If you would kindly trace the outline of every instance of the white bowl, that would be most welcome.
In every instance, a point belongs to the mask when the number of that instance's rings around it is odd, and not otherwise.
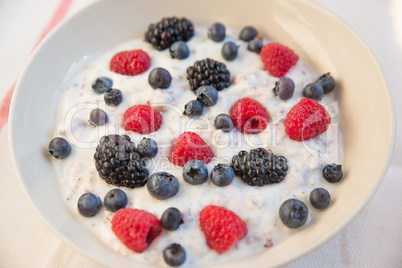
[[[110,266],[129,267],[135,266],[132,260],[116,254],[83,226],[66,206],[61,194],[54,169],[48,158],[46,150],[54,126],[58,90],[71,66],[85,56],[105,51],[124,41],[137,36],[142,36],[149,23],[169,15],[186,16],[196,24],[207,26],[216,21],[220,21],[229,27],[239,29],[247,25],[255,25],[264,36],[292,47],[300,57],[308,62],[321,74],[330,70],[340,83],[338,100],[341,111],[341,128],[344,136],[345,152],[345,162],[343,167],[347,176],[338,186],[333,196],[334,203],[325,212],[321,213],[305,228],[284,241],[260,254],[232,263],[223,264],[218,267],[261,267],[282,265],[295,260],[327,242],[347,226],[373,195],[385,173],[392,153],[395,131],[394,109],[386,83],[377,62],[368,48],[356,34],[335,16],[311,2],[295,0],[259,0],[244,2],[206,0],[202,1],[189,1],[181,0],[165,2],[154,0],[143,1],[115,0],[96,2],[57,27],[39,46],[24,69],[13,96],[10,117],[10,140],[12,144],[13,158],[22,186],[40,215],[52,230],[65,242],[97,261]],[[143,262],[140,267],[152,267]]]

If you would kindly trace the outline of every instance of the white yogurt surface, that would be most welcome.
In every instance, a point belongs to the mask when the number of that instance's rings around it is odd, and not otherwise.
[[[326,182],[322,176],[322,169],[325,164],[342,162],[343,147],[339,127],[337,123],[338,111],[337,102],[333,102],[334,97],[330,94],[320,101],[333,118],[333,122],[325,133],[304,143],[289,139],[284,130],[284,121],[288,112],[302,97],[302,90],[305,85],[314,81],[319,75],[301,59],[286,75],[295,81],[296,88],[292,98],[285,101],[274,96],[272,89],[277,79],[265,71],[259,55],[247,50],[247,43],[237,39],[238,31],[227,29],[225,41],[217,43],[207,38],[207,28],[197,27],[193,38],[187,43],[190,49],[190,56],[184,60],[172,59],[168,50],[158,51],[140,38],[126,42],[104,53],[92,61],[84,59],[73,67],[60,93],[60,100],[54,136],[65,136],[73,146],[72,154],[66,159],[53,161],[66,202],[76,215],[93,233],[114,250],[130,258],[164,265],[162,250],[171,243],[180,243],[187,251],[187,259],[184,265],[189,267],[209,265],[242,258],[267,250],[295,232],[282,224],[278,215],[280,205],[289,198],[297,198],[305,202],[309,210],[308,222],[301,228],[307,228],[311,220],[318,211],[311,206],[308,200],[310,192],[315,188],[322,187],[333,193],[335,185]],[[94,165],[93,156],[100,137],[110,134],[127,134],[136,145],[145,136],[153,139],[159,144],[159,153],[154,159],[148,160],[150,173],[165,171],[175,175],[181,187],[176,196],[163,201],[152,198],[145,187],[133,189],[123,188],[129,199],[128,207],[143,209],[159,217],[168,207],[176,207],[183,213],[184,223],[175,231],[163,231],[142,254],[134,253],[123,245],[111,230],[111,220],[114,214],[103,207],[95,217],[89,218],[82,217],[77,211],[77,200],[84,192],[91,192],[103,200],[108,191],[116,187],[105,183],[98,175]],[[184,131],[192,131],[199,134],[215,153],[215,157],[208,166],[209,173],[217,163],[230,163],[232,156],[243,150],[263,147],[288,158],[289,170],[285,180],[277,184],[254,187],[249,186],[237,177],[227,187],[219,187],[208,181],[201,185],[190,185],[182,179],[182,168],[171,164],[168,159],[172,142]],[[218,103],[212,107],[206,107],[201,118],[191,119],[182,115],[186,103],[195,98],[186,78],[186,69],[196,61],[209,58],[225,63],[231,74],[232,85],[219,93]],[[199,213],[208,204],[223,206],[238,214],[247,224],[248,234],[225,253],[219,254],[209,248],[199,227]],[[213,127],[214,118],[221,113],[229,114],[230,109],[237,99],[248,97],[258,100],[270,112],[271,121],[265,131],[254,135],[241,133],[236,130],[226,133]],[[123,115],[126,109],[136,104],[148,104],[158,108],[163,118],[162,126],[158,131],[145,135],[125,131],[123,125]],[[141,48],[148,53],[152,62],[150,67],[145,73],[135,76],[125,76],[109,71],[109,61],[117,52]],[[90,85],[101,75],[113,79],[113,87],[122,90],[123,102],[117,107],[106,106],[102,94],[97,94]],[[152,89],[148,83],[148,75],[155,67],[163,67],[172,74],[172,85],[166,90]],[[109,124],[93,128],[89,123],[89,114],[93,108],[102,108],[109,116]],[[222,44],[230,39],[240,46],[237,58],[231,62],[224,60],[221,54]]]

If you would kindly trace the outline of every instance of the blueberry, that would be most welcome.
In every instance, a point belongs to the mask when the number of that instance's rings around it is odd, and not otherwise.
[[[78,205],[77,203],[79,213],[83,216],[87,217],[91,217],[96,215],[99,211],[102,205],[100,198],[91,193],[83,193],[78,200]]]
[[[229,41],[225,43],[224,44],[222,48],[222,55],[225,60],[232,61],[237,57],[239,45],[238,47],[234,42]]]
[[[320,84],[323,88],[324,92],[324,94],[326,94],[332,91],[335,87],[335,81],[331,75],[329,74],[331,73],[328,73],[324,74],[317,79],[315,83],[316,83]]]
[[[331,165],[326,165],[323,170],[323,176],[327,181],[331,183],[335,183],[341,180],[343,176],[342,167],[342,165],[330,164]]]
[[[239,39],[240,39],[247,42],[253,39],[258,33],[256,29],[252,27],[248,26],[243,29],[242,30],[240,34]]]
[[[275,86],[273,89],[275,96],[279,96],[281,99],[286,100],[292,97],[294,92],[295,86],[293,80],[287,77],[283,77],[279,79],[279,80],[275,82]]]
[[[279,210],[279,216],[284,225],[285,225],[290,228],[298,228],[302,226],[306,221],[308,217],[308,209],[306,205],[301,201],[297,199],[292,198],[285,201],[281,206]]]
[[[208,176],[208,171],[206,166],[203,162],[194,159],[189,161],[184,165],[183,170],[183,178],[186,182],[191,184],[194,185],[198,185],[203,183],[207,180]]]
[[[128,202],[128,199],[126,193],[120,189],[113,189],[108,192],[104,198],[104,205],[106,209],[112,212],[115,212],[120,209],[125,208]]]
[[[154,89],[160,88],[161,89],[166,89],[170,86],[172,79],[170,72],[163,68],[154,68],[150,73],[148,77],[148,82],[150,86]]]
[[[96,92],[100,94],[104,93],[113,86],[113,84],[112,80],[106,77],[99,77],[93,82],[92,87],[94,90]]]
[[[175,243],[173,243],[164,249],[163,253],[163,257],[166,264],[174,267],[182,265],[185,262],[186,258],[186,252],[183,247],[179,244]]]
[[[94,126],[101,126],[107,123],[108,123],[108,116],[104,110],[98,108],[93,110],[92,110],[90,114],[90,124]]]
[[[234,172],[233,168],[229,165],[225,164],[217,164],[219,165],[215,166],[211,174],[211,180],[215,185],[220,186],[226,186],[230,184],[233,180],[234,176]]]
[[[147,182],[147,188],[150,194],[155,198],[160,200],[164,200],[175,195],[176,195],[179,190],[179,184],[177,179],[172,174],[165,172],[159,172],[152,175],[151,175]]]
[[[145,138],[145,136],[139,143],[137,147],[138,152],[140,153],[143,158],[152,158],[156,156],[158,152],[158,145],[155,140],[149,138]]]
[[[72,148],[68,141],[63,138],[59,137],[55,137],[57,138],[53,138],[50,142],[48,148],[49,153],[58,159],[64,159],[69,156],[72,150]]]
[[[170,53],[172,58],[183,59],[184,59],[188,57],[190,52],[186,42],[182,41],[177,41],[170,46]]]
[[[164,212],[162,215],[160,222],[163,228],[167,230],[172,231],[176,230],[183,222],[182,218],[182,214],[177,208],[171,207],[164,211]]]
[[[234,129],[234,124],[233,119],[228,115],[224,114],[220,114],[215,118],[214,123],[214,125],[216,129],[220,129],[224,132],[229,132]]]
[[[201,102],[204,106],[212,106],[216,104],[218,100],[218,92],[214,87],[210,86],[202,86],[198,88],[196,92],[197,98],[197,100]]]
[[[327,207],[330,203],[330,196],[329,192],[325,189],[321,188],[315,188],[310,194],[310,202],[313,207],[317,209],[323,209]]]
[[[225,37],[225,27],[223,24],[219,23],[214,23],[211,27],[208,32],[208,35],[210,39],[216,42],[218,42],[222,41]]]
[[[104,96],[105,103],[108,105],[113,106],[117,106],[121,103],[123,99],[122,92],[118,89],[113,89],[111,88],[107,90]]]
[[[247,49],[252,52],[254,52],[258,54],[260,54],[260,52],[263,46],[262,40],[258,39],[254,39],[250,41],[249,42],[247,46]]]
[[[311,83],[307,85],[306,85],[303,90],[303,95],[304,97],[316,100],[321,100],[321,99],[324,94],[324,90],[322,86],[320,84],[316,83]]]
[[[183,114],[191,118],[197,117],[202,115],[203,113],[204,108],[202,103],[200,101],[196,100],[192,100],[186,104],[184,110],[185,110]]]

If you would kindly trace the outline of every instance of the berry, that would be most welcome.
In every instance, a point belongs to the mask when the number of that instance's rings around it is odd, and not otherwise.
[[[66,139],[60,137],[56,137],[51,140],[48,146],[48,152],[57,159],[64,159],[70,155],[71,154],[72,148],[71,146]]]
[[[191,118],[197,117],[202,115],[204,110],[204,106],[203,105],[200,101],[196,100],[192,100],[185,105],[185,110],[183,114]]]
[[[194,34],[194,30],[193,25],[191,21],[185,18],[169,17],[165,17],[160,21],[149,25],[148,30],[145,34],[145,41],[151,43],[156,49],[161,50],[168,48],[177,41],[189,41]]]
[[[234,42],[229,41],[225,43],[224,44],[222,48],[222,55],[225,60],[232,61],[237,57],[239,45],[238,47]]]
[[[177,208],[172,207],[167,209],[166,209],[162,215],[161,219],[160,221],[163,228],[170,231],[173,231],[177,229],[183,223],[182,214]]]
[[[177,41],[170,46],[170,53],[172,58],[182,59],[186,59],[189,56],[190,52],[186,42],[182,41]]]
[[[113,81],[110,79],[106,77],[99,77],[93,82],[92,87],[96,93],[101,94],[105,92],[113,86]]]
[[[128,75],[133,76],[143,73],[148,70],[151,64],[151,59],[147,53],[140,49],[139,50],[123,51],[118,53],[114,55],[110,62],[110,70],[117,73],[124,75]]]
[[[85,193],[79,197],[77,207],[78,205],[78,210],[81,215],[85,217],[92,217],[96,215],[99,211],[101,209],[102,203],[99,197],[98,197],[91,193]]]
[[[284,156],[277,156],[276,154],[269,152],[262,148],[258,148],[250,151],[249,153],[245,151],[240,151],[238,154],[233,156],[232,159],[231,165],[234,170],[235,174],[240,177],[243,181],[249,185],[254,186],[262,186],[267,184],[278,183],[282,181],[285,177],[288,169],[287,160]]]
[[[138,143],[137,148],[137,150],[143,158],[152,158],[156,156],[158,152],[158,145],[155,140],[149,138],[145,138],[145,137]]]
[[[329,114],[322,105],[320,105],[317,101],[310,99],[306,98],[300,100],[296,105],[291,108],[287,115],[285,122],[285,131],[291,140],[302,141],[308,140],[315,137],[319,135],[327,130],[331,122],[331,118]]]
[[[122,242],[127,247],[135,252],[140,253],[144,252],[151,243],[162,231],[162,227],[158,218],[154,215],[150,213],[143,210],[128,208],[117,210],[111,221],[112,226],[111,229],[115,234]]]
[[[217,164],[219,165],[215,166],[211,174],[211,180],[215,185],[220,186],[226,186],[230,184],[233,180],[234,176],[234,172],[233,168],[229,165],[225,164]]]
[[[193,66],[187,67],[187,80],[189,80],[190,87],[192,91],[196,91],[200,86],[211,86],[215,88],[219,91],[230,86],[230,72],[226,69],[226,65],[217,61],[210,59],[203,59],[205,60],[196,61]]]
[[[295,89],[295,85],[292,79],[287,77],[282,77],[277,81],[275,82],[275,86],[273,89],[275,96],[279,96],[281,99],[286,100],[292,97]]]
[[[97,172],[98,170],[99,175],[106,183],[121,187],[135,188],[143,186],[147,183],[149,172],[144,161],[137,152],[133,143],[131,142],[129,137],[125,135],[111,135],[102,137],[94,155],[95,165]]]
[[[239,131],[243,133],[254,134],[258,133],[266,129],[270,120],[269,115],[265,108],[257,101],[253,99],[247,98],[242,98],[237,101],[232,107],[230,111],[230,117],[234,120],[234,125]]]
[[[316,83],[311,83],[307,85],[306,85],[303,90],[303,95],[304,97],[316,100],[321,100],[322,96],[324,95],[324,91],[322,86],[320,84]]]
[[[210,163],[214,155],[212,150],[199,135],[193,132],[188,131],[183,133],[175,140],[171,149],[171,154],[169,158],[172,163],[179,166],[183,166],[190,160],[194,159],[199,160],[206,164]]]
[[[108,116],[104,110],[98,108],[93,110],[92,110],[90,114],[90,124],[94,126],[101,126],[106,124],[107,122],[108,124]]]
[[[130,131],[136,132],[142,134],[148,134],[158,130],[162,123],[162,117],[158,110],[148,105],[134,105],[126,110],[123,117],[125,130]]]
[[[206,166],[203,162],[194,159],[189,161],[184,165],[183,170],[183,179],[188,183],[194,185],[198,185],[203,183],[207,180],[208,176],[208,171]]]
[[[330,203],[330,196],[329,192],[325,189],[321,188],[315,188],[310,194],[310,202],[313,207],[317,209],[323,209],[327,207]]]
[[[341,180],[343,176],[342,165],[330,164],[328,165],[326,165],[323,170],[323,175],[324,179],[331,183],[335,183],[340,181]]]
[[[214,125],[216,129],[220,129],[224,132],[229,132],[234,129],[234,124],[233,119],[228,115],[224,114],[220,114],[215,118],[214,123]]]
[[[263,63],[265,69],[272,75],[279,78],[285,76],[289,69],[297,63],[299,58],[295,52],[289,48],[279,43],[267,43],[262,49],[260,53],[261,59]]]
[[[113,89],[111,88],[107,90],[104,96],[104,100],[107,105],[113,106],[117,106],[121,103],[123,99],[122,92],[118,89]]]
[[[206,239],[208,246],[213,249],[218,253],[222,253],[226,251],[236,243],[237,241],[246,236],[247,232],[247,227],[244,221],[237,215],[233,212],[223,207],[216,206],[212,205],[208,205],[201,211],[199,220],[200,222],[200,227],[204,234]]]
[[[326,94],[332,91],[335,87],[335,81],[331,75],[329,74],[331,73],[327,73],[322,75],[314,82],[319,84],[323,87],[324,93],[325,94]]]
[[[125,192],[119,189],[113,189],[108,192],[104,198],[104,205],[106,209],[112,212],[116,212],[120,209],[125,208],[128,202],[128,200],[127,196]]]
[[[211,27],[208,32],[208,37],[212,40],[216,42],[218,42],[222,41],[225,37],[225,27],[223,24],[219,23],[214,23]]]
[[[185,262],[186,258],[186,252],[183,247],[179,244],[175,243],[173,243],[164,249],[163,253],[163,257],[166,264],[174,267],[182,265]]]
[[[161,89],[166,89],[170,86],[172,78],[170,74],[166,69],[162,68],[154,68],[150,73],[148,77],[148,82],[150,86],[154,89],[160,88]]]
[[[176,195],[179,190],[179,184],[177,179],[173,175],[166,172],[157,172],[159,173],[154,173],[149,179],[147,183],[147,188],[149,193],[155,198],[160,200],[164,200]]]
[[[306,205],[301,201],[297,199],[292,198],[285,201],[280,207],[279,212],[279,216],[284,225],[285,225],[290,228],[298,228],[302,226],[306,221],[308,217],[308,209]]]
[[[262,50],[263,45],[262,41],[259,39],[254,39],[250,41],[249,42],[247,46],[247,49],[252,52],[254,52],[258,54],[260,54],[261,48]]]
[[[218,100],[218,93],[216,89],[214,87],[210,86],[202,86],[198,88],[196,92],[197,98],[197,100],[201,102],[203,105],[208,107],[216,104]]]
[[[248,27],[243,28],[241,32],[240,31],[239,39],[240,39],[247,42],[253,39],[257,36],[258,33],[256,29],[253,27],[248,26]]]

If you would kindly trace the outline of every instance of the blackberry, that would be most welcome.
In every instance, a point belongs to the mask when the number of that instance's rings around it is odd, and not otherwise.
[[[196,91],[200,86],[211,86],[215,88],[219,91],[223,90],[225,88],[230,86],[230,72],[226,69],[226,65],[217,61],[207,58],[207,59],[196,61],[193,66],[187,67],[187,78],[189,81],[190,87],[192,91]]]
[[[109,135],[101,138],[94,155],[95,165],[99,175],[106,183],[121,187],[135,188],[143,186],[147,183],[149,172],[145,162],[137,151],[134,144],[127,135]]]
[[[249,185],[254,186],[262,186],[268,184],[278,183],[284,179],[287,173],[288,167],[287,163],[287,159],[283,156],[277,156],[276,154],[269,152],[262,148],[252,149],[250,152],[240,151],[238,154],[233,156],[231,164],[232,168],[234,169],[235,175],[239,176],[243,181]]]
[[[145,34],[145,41],[151,43],[155,48],[159,50],[163,50],[170,47],[174,42],[179,41],[188,41],[194,34],[194,29],[193,25],[191,21],[185,18],[167,17],[154,24],[149,24],[148,30]]]

